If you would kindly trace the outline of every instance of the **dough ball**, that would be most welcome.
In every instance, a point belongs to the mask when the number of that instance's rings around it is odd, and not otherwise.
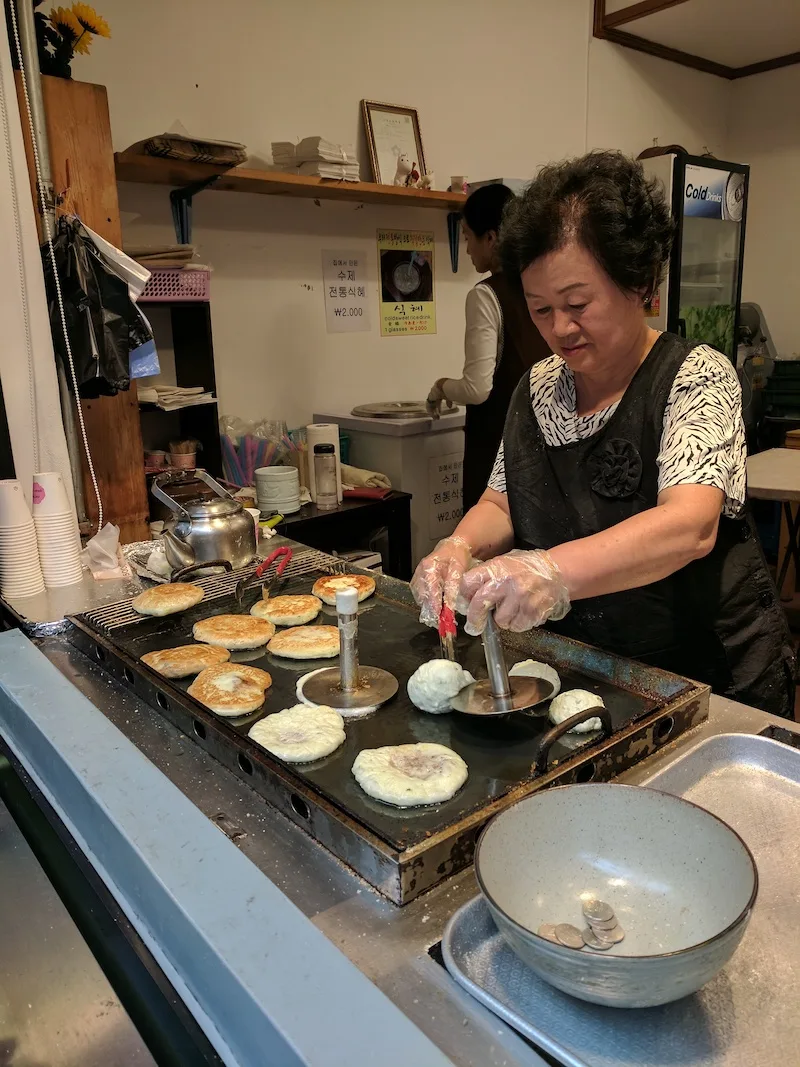
[[[560,677],[555,669],[547,664],[530,659],[515,664],[509,671],[509,676],[521,676],[541,678],[551,683],[553,688],[552,698],[559,694],[561,687]]]
[[[549,711],[549,719],[554,725],[558,725],[574,715],[588,708],[600,706],[605,707],[604,701],[599,695],[582,689],[573,689],[560,694],[552,700]],[[593,717],[588,720],[572,728],[569,733],[586,733],[600,730],[602,726],[601,720],[597,717]]]
[[[441,714],[451,711],[451,700],[464,688],[476,680],[456,662],[442,659],[434,659],[420,666],[408,680],[407,689],[409,698],[418,709],[433,714]]]

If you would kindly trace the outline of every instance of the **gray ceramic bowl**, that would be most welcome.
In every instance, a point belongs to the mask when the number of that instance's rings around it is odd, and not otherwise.
[[[559,989],[587,1001],[618,1007],[643,1007],[669,1003],[695,991],[709,981],[733,954],[745,931],[757,895],[758,877],[755,862],[745,843],[726,823],[699,807],[673,795],[639,787],[591,783],[550,789],[525,799],[493,818],[481,836],[474,861],[478,882],[498,928],[517,955],[541,977]],[[610,903],[627,936],[609,951],[572,950],[537,936],[540,923],[570,923],[583,929],[582,901],[594,898]]]

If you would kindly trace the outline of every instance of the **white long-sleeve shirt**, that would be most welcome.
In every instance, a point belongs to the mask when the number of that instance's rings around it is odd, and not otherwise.
[[[490,286],[479,283],[467,293],[465,309],[466,328],[465,335],[465,360],[461,379],[445,379],[442,388],[445,398],[458,405],[476,405],[484,402],[488,397],[492,387],[502,336],[502,314],[496,294]]]

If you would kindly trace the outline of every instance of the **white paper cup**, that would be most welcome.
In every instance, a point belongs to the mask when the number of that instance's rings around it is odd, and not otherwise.
[[[56,515],[61,516],[71,511],[70,503],[61,473],[55,472],[41,472],[34,474],[32,495],[34,516]]]
[[[24,496],[20,482],[15,479],[0,480],[0,527],[16,527],[24,525],[30,521],[31,514]]]
[[[42,580],[38,585],[20,590],[3,589],[2,594],[6,600],[12,601],[21,600],[34,596],[39,595],[45,592],[45,586]]]

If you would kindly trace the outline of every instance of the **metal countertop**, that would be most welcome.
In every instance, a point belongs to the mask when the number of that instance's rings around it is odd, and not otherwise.
[[[439,941],[451,913],[478,892],[471,868],[401,909],[387,902],[330,854],[141,701],[129,694],[58,634],[36,642],[48,659],[182,791],[200,810],[234,837],[239,848],[308,918],[433,1041],[460,1067],[531,1067],[545,1062],[520,1036],[469,997],[428,954],[429,947]],[[783,726],[786,722],[728,700],[712,696],[709,721],[671,743],[645,763],[622,776],[620,780],[635,783],[713,734],[728,732],[758,733],[770,722]]]

